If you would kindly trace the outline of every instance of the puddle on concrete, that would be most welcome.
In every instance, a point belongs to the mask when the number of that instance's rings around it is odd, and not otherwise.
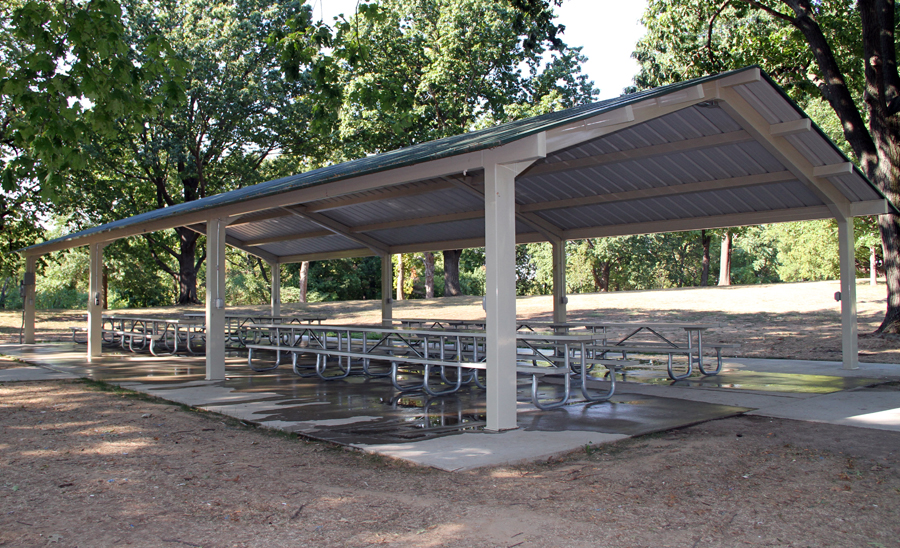
[[[719,375],[705,376],[695,371],[692,376],[676,382],[669,378],[664,364],[645,365],[625,368],[624,381],[655,385],[734,389],[750,391],[825,394],[855,388],[875,385],[883,381],[873,378],[848,377],[745,371],[724,368]],[[590,374],[597,379],[604,378],[604,371],[595,371]],[[620,375],[616,380],[624,380]]]
[[[159,357],[110,353],[95,362],[85,363],[82,349],[65,363],[52,362],[98,380],[118,382],[161,396],[259,423],[342,444],[384,444],[408,442],[462,433],[480,433],[485,427],[485,391],[471,386],[446,397],[428,397],[419,393],[397,393],[389,379],[355,376],[329,381],[295,375],[288,364],[267,372],[249,371],[244,354],[231,352],[226,360],[226,381],[204,382],[205,365],[203,356]],[[633,435],[669,429],[745,412],[745,408],[623,393],[614,396],[610,402],[591,404],[571,404],[555,410],[540,411],[531,405],[530,382],[522,378],[518,390],[519,409],[518,422],[522,429],[536,431],[557,431],[574,430]],[[879,383],[877,379],[868,379],[729,370],[712,377],[697,376],[674,382],[667,378],[664,364],[645,365],[625,371],[627,381],[651,384],[775,392],[826,393]],[[540,397],[547,400],[560,399],[562,386],[547,384],[541,386]],[[22,352],[21,357],[65,352],[56,344],[51,350]],[[579,398],[578,387],[573,387],[573,401]]]

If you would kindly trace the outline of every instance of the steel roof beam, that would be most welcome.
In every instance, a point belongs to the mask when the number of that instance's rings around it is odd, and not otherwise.
[[[349,195],[335,199],[320,200],[304,204],[309,212],[319,212],[344,207],[385,200],[417,196],[442,190],[453,188],[453,185],[448,181],[439,179],[428,181],[421,181],[388,188],[372,194]]]
[[[249,246],[246,242],[240,240],[232,236],[226,234],[225,243],[234,248],[241,250],[258,257],[270,263],[278,263],[278,256],[263,250]],[[206,236],[206,223],[197,223],[185,226],[187,228],[202,235]]]
[[[351,233],[359,233],[398,228],[405,228],[413,226],[430,225],[457,221],[483,218],[485,213],[483,209],[478,210],[454,213],[394,221],[390,221],[356,226],[351,228]]]
[[[769,152],[777,159],[829,207],[833,217],[850,217],[850,200],[825,177],[816,176],[814,172],[815,168],[785,137],[770,134],[770,125],[760,113],[754,108],[736,91],[729,87],[721,88],[717,91],[722,100],[718,105],[746,130]]]
[[[279,264],[285,264],[296,263],[308,261],[317,261],[337,259],[366,257],[376,255],[372,250],[367,248],[361,248],[328,252],[300,254],[285,256],[279,258]]]
[[[405,184],[397,187],[389,187],[376,194],[364,194],[348,195],[343,198],[318,200],[303,204],[312,212],[319,212],[337,208],[391,199],[418,195],[453,188],[452,184],[443,180],[432,180]],[[286,217],[293,214],[279,207],[264,214],[253,213],[242,216],[228,226],[244,224]]]
[[[305,207],[301,205],[287,206],[284,209],[300,217],[305,218],[314,223],[334,233],[345,237],[366,246],[379,255],[388,254],[389,252],[387,245],[367,235],[353,233],[352,228],[326,216],[320,213],[307,211]]]
[[[316,238],[332,235],[335,233],[330,230],[319,230],[321,231],[316,231],[281,235],[245,240],[244,245],[253,247],[267,244]]]
[[[535,214],[526,212],[520,212],[519,208],[519,204],[516,204],[516,218],[544,235],[545,239],[552,242],[558,242],[562,240],[562,229]],[[459,188],[468,192],[472,195],[484,200],[485,196],[482,183],[476,181],[470,176],[466,176],[464,180],[452,179],[453,183]],[[479,179],[483,179],[483,174],[479,174]]]
[[[812,130],[811,120],[808,118],[800,118],[802,119],[770,125],[769,130],[770,135],[783,137],[785,136],[799,134],[808,132]]]

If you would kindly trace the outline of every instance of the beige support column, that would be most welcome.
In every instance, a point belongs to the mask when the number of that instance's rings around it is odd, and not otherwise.
[[[271,316],[276,317],[281,316],[281,271],[279,263],[269,263],[271,270]]]
[[[858,369],[859,365],[858,356],[858,334],[856,288],[855,245],[853,218],[837,217],[841,284],[841,299],[842,345],[843,369]]]
[[[89,247],[89,280],[88,307],[87,362],[94,358],[102,356],[102,321],[103,305],[102,288],[103,266],[103,250],[106,244],[102,243],[91,243]]]
[[[486,308],[487,362],[486,429],[497,431],[517,428],[516,377],[516,362],[515,223],[515,178],[517,171],[501,164],[487,164],[485,168],[485,204]]]
[[[35,302],[36,266],[37,256],[27,256],[25,271],[23,282],[24,288],[23,304],[24,314],[24,344],[35,344]]]
[[[382,325],[389,326],[392,322],[392,307],[393,271],[392,258],[391,254],[383,254],[381,257],[381,281],[382,303]]]
[[[225,380],[225,338],[224,334],[225,324],[225,243],[227,220],[223,219],[210,219],[207,224],[207,251],[206,302],[206,380],[211,381]]]
[[[553,287],[553,319],[554,323],[565,323],[567,320],[567,305],[568,299],[566,293],[566,252],[565,247],[566,241],[551,241],[552,249]]]

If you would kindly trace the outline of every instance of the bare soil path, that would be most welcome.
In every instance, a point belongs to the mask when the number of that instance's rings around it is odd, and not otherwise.
[[[555,461],[453,474],[401,464],[326,445],[249,428],[224,417],[188,410],[139,395],[106,391],[85,381],[0,384],[0,547],[77,547],[136,546],[157,547],[440,546],[463,547],[684,547],[786,546],[797,547],[900,546],[900,529],[896,509],[900,500],[900,433],[751,417],[732,418],[580,451]]]

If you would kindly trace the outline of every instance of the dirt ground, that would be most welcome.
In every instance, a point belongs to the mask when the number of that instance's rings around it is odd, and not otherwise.
[[[900,498],[900,433],[751,417],[728,418],[674,431],[581,450],[547,462],[454,474],[406,465],[335,447],[251,428],[229,419],[82,382],[6,383],[0,387],[0,547],[94,547],[119,546],[166,547],[439,546],[462,547],[724,547],[749,546],[832,547],[900,547],[900,526],[896,511]]]
[[[724,547],[747,546],[820,547],[900,547],[900,433],[747,416],[718,420],[683,429],[583,449],[547,462],[453,473],[412,466],[325,444],[256,429],[233,420],[88,382],[0,383],[0,546],[104,547],[108,546],[189,547],[411,546],[416,547]],[[743,356],[839,359],[839,306],[833,299],[836,281],[766,286],[657,291],[570,296],[569,315],[575,319],[713,321],[727,324],[709,333],[712,339],[743,343]],[[483,318],[479,297],[396,303],[394,317]],[[343,324],[379,320],[379,302],[285,305],[285,313],[306,312],[325,315]],[[859,286],[860,332],[875,330],[884,306],[884,287]],[[39,311],[38,339],[69,338],[68,326],[83,323],[80,313]],[[864,361],[900,363],[900,345],[894,339],[861,338]],[[548,296],[519,299],[519,317],[548,318]],[[1,340],[15,343],[21,316],[0,315]],[[131,312],[178,315],[185,309],[166,308]],[[22,365],[0,357],[0,368]]]
[[[570,295],[568,309],[570,321],[665,321],[718,322],[725,326],[707,332],[706,341],[742,344],[738,355],[746,357],[841,360],[840,304],[834,300],[834,293],[841,289],[838,281],[801,283],[620,292]],[[873,287],[862,281],[857,285],[860,361],[878,363],[900,363],[900,337],[885,338],[868,336],[877,328],[884,316],[886,291],[883,283]],[[464,297],[398,301],[394,303],[394,318],[430,318],[473,319],[484,318],[481,297]],[[381,323],[380,301],[350,301],[329,303],[283,304],[282,315],[307,314],[327,317],[332,324]],[[72,340],[70,326],[85,325],[84,311],[47,311],[37,312],[36,336],[39,341]],[[551,319],[552,301],[550,296],[531,296],[517,299],[517,316],[527,319]],[[0,315],[0,342],[19,342],[21,312],[3,311]],[[185,312],[204,312],[202,306],[109,311],[121,314],[176,317]],[[229,307],[229,312],[250,312],[268,314],[268,306]]]

